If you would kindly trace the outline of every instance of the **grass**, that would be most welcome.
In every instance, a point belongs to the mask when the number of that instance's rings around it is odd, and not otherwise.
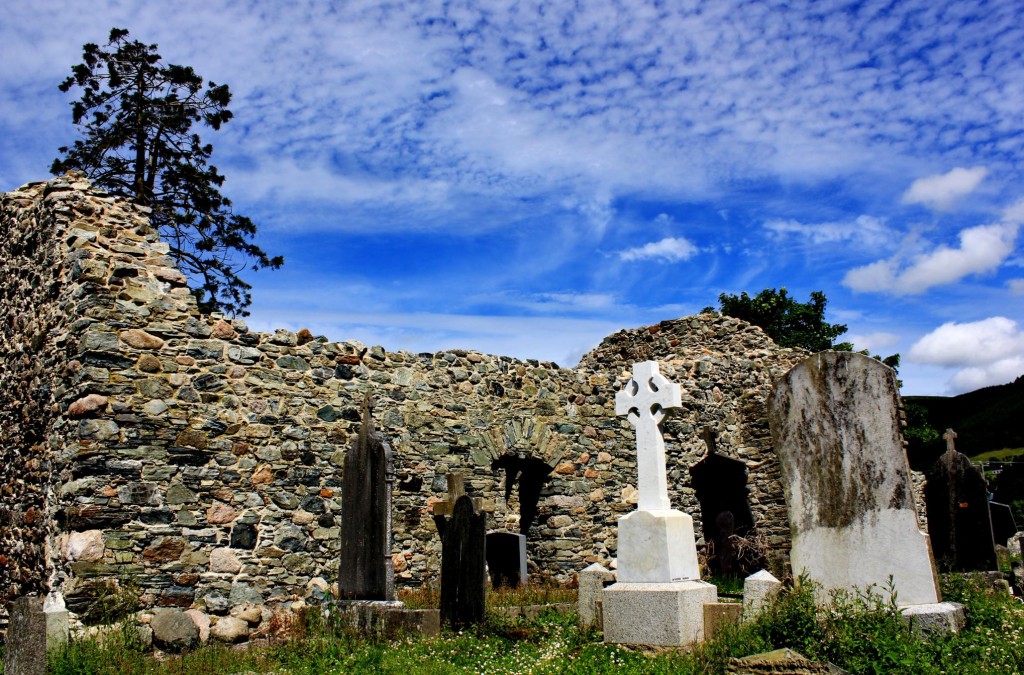
[[[974,462],[1007,460],[1024,456],[1024,448],[1003,448],[1003,449],[984,452],[973,456],[970,459]]]
[[[486,595],[486,608],[509,607],[519,607],[531,605],[544,605],[560,603],[575,603],[577,599],[577,590],[571,587],[539,586],[525,586],[518,588],[502,588],[488,591]],[[409,609],[437,609],[440,604],[440,589],[436,586],[427,587],[398,589],[397,596]]]
[[[853,673],[978,674],[1024,672],[1024,605],[989,588],[981,578],[953,574],[944,578],[944,598],[965,604],[969,623],[960,634],[923,639],[910,632],[886,589],[835,594],[827,607],[818,607],[811,583],[794,584],[785,588],[757,621],[726,630],[691,650],[648,651],[604,644],[597,632],[580,630],[575,614],[550,611],[535,619],[509,618],[490,611],[484,624],[473,629],[432,639],[413,637],[391,641],[362,637],[335,628],[318,612],[312,612],[294,626],[289,640],[241,651],[221,646],[207,646],[184,656],[158,659],[145,652],[130,626],[108,636],[104,641],[76,640],[51,658],[51,672],[60,674],[239,673],[390,673],[436,675],[471,673],[576,674],[629,673],[725,674],[729,658],[788,647],[816,660],[827,660]]]

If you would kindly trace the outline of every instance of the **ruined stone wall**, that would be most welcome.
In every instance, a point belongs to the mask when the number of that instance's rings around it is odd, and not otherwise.
[[[446,473],[463,472],[468,492],[486,499],[493,528],[516,527],[518,499],[504,500],[502,474],[490,462],[507,453],[540,458],[553,468],[529,536],[530,576],[565,582],[586,565],[616,556],[615,519],[634,508],[636,472],[633,429],[614,413],[614,395],[628,381],[633,361],[657,358],[666,376],[682,385],[684,406],[665,421],[672,505],[700,518],[687,469],[706,454],[699,431],[708,426],[718,431],[720,453],[744,462],[750,471],[752,506],[759,530],[780,548],[788,544],[786,519],[764,404],[774,382],[804,355],[777,347],[756,327],[718,315],[703,315],[614,334],[573,369],[462,350],[420,355],[313,337],[306,332],[251,333],[242,321],[202,315],[142,210],[93,190],[80,178],[27,186],[2,198],[5,232],[3,259],[7,363],[3,373],[3,458],[15,470],[5,489],[0,534],[6,546],[26,545],[5,568],[1,603],[51,580],[66,594],[70,610],[88,616],[110,582],[137,589],[145,606],[193,607],[217,616],[245,604],[289,607],[322,593],[337,577],[341,460],[358,427],[358,406],[365,392],[373,395],[375,423],[394,448],[396,465],[394,562],[398,587],[435,581],[439,574],[440,543],[430,515],[433,502],[444,498]],[[55,525],[48,557],[42,556],[43,535],[22,526],[31,507]],[[18,247],[35,238],[41,242],[35,254],[20,253]],[[25,582],[12,582],[14,566],[28,570]]]

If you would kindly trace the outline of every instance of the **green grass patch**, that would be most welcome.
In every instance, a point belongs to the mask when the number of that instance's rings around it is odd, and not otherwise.
[[[1004,449],[989,451],[972,456],[970,459],[975,462],[1008,460],[1021,457],[1024,457],[1024,448],[1004,448]]]
[[[856,593],[835,593],[827,606],[819,606],[811,583],[792,584],[783,589],[758,620],[726,630],[693,649],[648,651],[605,644],[597,631],[579,629],[576,614],[548,612],[535,619],[513,618],[489,611],[485,623],[473,629],[429,639],[412,636],[397,640],[363,637],[339,628],[317,611],[311,611],[293,626],[291,637],[278,643],[241,650],[209,645],[185,656],[156,658],[146,652],[131,625],[101,639],[76,640],[51,657],[51,673],[130,675],[137,673],[205,674],[210,673],[395,673],[403,675],[452,675],[468,673],[563,674],[725,674],[729,658],[789,647],[814,660],[827,660],[853,673],[976,674],[1024,672],[1024,605],[991,589],[981,577],[951,575],[943,578],[944,599],[964,603],[969,621],[962,633],[929,638],[916,636],[900,616],[892,596],[885,588]]]

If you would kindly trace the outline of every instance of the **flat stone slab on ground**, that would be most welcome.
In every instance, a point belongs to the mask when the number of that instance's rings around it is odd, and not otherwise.
[[[602,595],[604,641],[608,643],[663,646],[684,646],[701,641],[704,636],[704,604],[717,602],[717,587],[702,581],[685,581],[673,583],[617,583],[605,589]]]
[[[789,649],[780,649],[775,651],[738,658],[730,659],[727,672],[731,675],[840,675],[847,672],[830,664],[812,661]]]

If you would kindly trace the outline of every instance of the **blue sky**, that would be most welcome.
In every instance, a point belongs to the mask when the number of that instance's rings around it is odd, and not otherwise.
[[[205,78],[232,86],[234,119],[219,132],[205,132],[237,211],[256,220],[263,249],[286,257],[284,269],[253,274],[252,329],[307,328],[327,336],[416,351],[461,347],[569,365],[613,331],[691,314],[716,303],[718,294],[784,286],[802,300],[814,289],[827,293],[829,320],[846,323],[856,346],[903,356],[904,394],[952,394],[1024,375],[1024,163],[1024,2],[640,2],[328,2],[318,1],[36,2],[6,6],[0,32],[0,191],[46,177],[57,147],[74,139],[68,96],[56,89],[88,42],[104,43],[111,26],[128,28],[135,39],[158,44],[166,62],[191,65]]]

